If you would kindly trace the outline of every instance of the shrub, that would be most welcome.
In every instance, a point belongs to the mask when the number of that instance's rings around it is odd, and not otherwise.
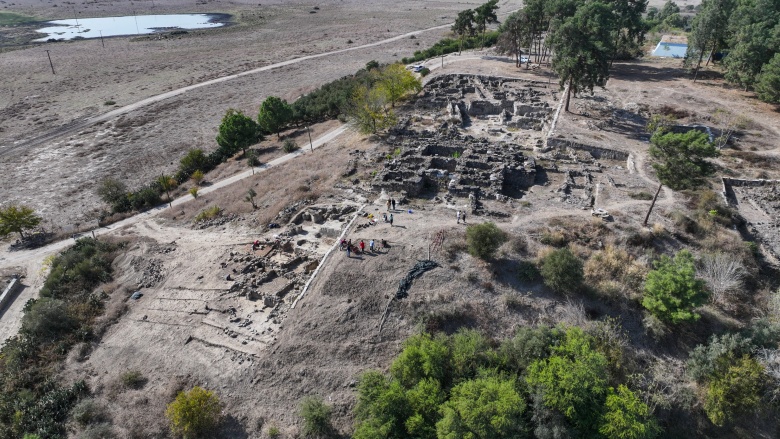
[[[675,255],[674,259],[664,255],[654,263],[654,269],[647,274],[642,305],[660,319],[672,323],[698,320],[700,316],[692,310],[703,304],[707,297],[707,291],[704,281],[695,277],[695,268],[692,254],[686,250],[682,250]]]
[[[21,331],[39,342],[44,343],[52,342],[60,339],[67,335],[76,328],[77,324],[70,316],[67,311],[67,306],[64,301],[52,298],[44,297],[34,301],[23,317]]]
[[[113,429],[111,425],[107,423],[100,423],[102,424],[91,425],[77,437],[80,439],[111,439],[117,436]]]
[[[199,192],[197,187],[193,187],[188,190],[189,194],[196,200],[199,194],[197,193]]]
[[[419,72],[419,74],[423,77],[428,76],[426,75],[430,74],[430,69],[426,67],[423,67]]]
[[[133,209],[137,210],[141,210],[155,207],[161,203],[161,199],[159,190],[151,186],[147,186],[128,195],[129,202]]]
[[[498,348],[499,363],[505,369],[518,374],[523,374],[532,362],[549,357],[550,351],[550,347],[556,345],[563,337],[564,333],[560,329],[541,326],[536,328],[520,327],[512,338],[504,340]]]
[[[205,175],[202,171],[198,169],[192,173],[191,177],[190,177],[194,184],[195,183],[197,187],[201,184],[205,177]]]
[[[300,405],[299,414],[304,423],[303,428],[303,433],[308,436],[322,437],[326,437],[331,435],[333,431],[331,421],[332,409],[319,398],[311,396],[303,399]]]
[[[190,176],[195,172],[208,170],[209,166],[209,159],[205,154],[202,149],[196,148],[188,151],[180,160],[179,172]]]
[[[581,286],[583,279],[583,262],[567,248],[552,251],[542,259],[540,271],[546,285],[555,291],[565,293],[571,293],[576,291]]]
[[[284,152],[289,153],[293,152],[300,149],[299,145],[294,140],[290,139],[286,139],[283,143],[283,148]]]
[[[432,337],[428,334],[419,334],[411,337],[404,342],[404,349],[391,365],[390,370],[391,376],[407,388],[412,387],[424,379],[433,379],[440,382],[446,379],[450,357],[450,351],[445,338],[441,337]]]
[[[441,409],[442,419],[435,425],[439,438],[506,438],[522,436],[526,429],[524,414],[526,407],[524,399],[518,392],[518,386],[514,378],[504,378],[493,375],[466,381],[453,388],[450,399]]]
[[[712,300],[726,309],[734,309],[740,293],[742,292],[746,271],[744,266],[741,261],[732,254],[718,253],[712,254],[704,255],[701,260],[699,272],[712,293]]]
[[[519,261],[517,268],[517,275],[519,280],[526,282],[531,282],[535,281],[539,278],[540,274],[539,270],[532,262],[528,261]]]
[[[121,382],[124,387],[132,389],[140,389],[145,386],[148,380],[143,375],[140,371],[134,370],[123,373],[120,377]]]
[[[468,226],[466,231],[467,247],[470,254],[475,257],[485,260],[492,259],[495,253],[502,244],[508,239],[506,233],[499,228],[492,222],[488,222],[480,224]]]
[[[719,367],[752,351],[753,347],[750,339],[748,339],[739,334],[732,333],[728,333],[720,336],[714,335],[710,338],[708,344],[696,346],[692,351],[686,365],[688,375],[697,382],[703,382],[715,376]]]
[[[213,431],[221,423],[222,408],[218,397],[212,392],[195,386],[188,392],[180,392],[174,401],[169,404],[166,410],[166,417],[170,420],[172,432],[186,439],[194,438]]]
[[[566,245],[568,241],[564,233],[560,231],[556,230],[548,230],[543,232],[540,238],[540,242],[543,244],[548,245],[555,247],[562,247]]]
[[[101,180],[96,191],[97,195],[107,204],[116,210],[115,206],[120,205],[125,200],[127,192],[127,188],[124,183],[111,177]]]
[[[247,161],[248,166],[254,167],[260,165],[259,155],[257,150],[253,149],[249,149],[251,150],[248,150],[246,155]]]
[[[655,437],[659,434],[660,430],[647,405],[633,392],[627,386],[620,384],[617,390],[610,388],[607,397],[605,405],[606,410],[603,416],[603,420],[599,432],[607,439],[650,439]]]
[[[584,265],[584,275],[588,282],[598,286],[601,290],[606,290],[616,283],[621,291],[638,289],[641,285],[644,275],[643,267],[633,262],[629,254],[625,250],[609,245],[602,251],[594,252]]]
[[[72,419],[82,426],[86,426],[106,421],[108,416],[104,408],[97,403],[93,398],[86,398],[76,404],[71,411],[71,415]]]
[[[108,100],[104,102],[104,105],[109,106],[115,105],[116,103],[116,102],[112,100]]]
[[[633,193],[629,193],[629,197],[636,200],[646,200],[648,201],[653,199],[655,197],[651,194],[646,192],[631,192]]]
[[[274,439],[279,438],[281,435],[279,428],[275,426],[271,426],[268,430],[267,434],[269,438]]]
[[[708,417],[715,425],[722,426],[735,418],[738,414],[748,413],[758,405],[761,399],[760,392],[766,380],[763,367],[755,360],[745,355],[715,377],[710,383],[704,400],[704,409]]]
[[[222,211],[219,206],[212,206],[203,210],[194,218],[194,222],[200,222],[198,221],[208,220],[212,219],[220,215]]]

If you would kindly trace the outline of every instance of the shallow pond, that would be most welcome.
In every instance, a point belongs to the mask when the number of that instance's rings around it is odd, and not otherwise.
[[[146,15],[94,18],[58,20],[47,22],[55,26],[39,29],[35,31],[48,35],[34,41],[46,41],[50,39],[58,39],[71,40],[78,37],[87,38],[100,38],[102,33],[103,37],[115,36],[148,34],[165,30],[180,29],[196,29],[220,27],[226,23],[214,22],[220,16],[211,14],[172,14],[170,15]]]

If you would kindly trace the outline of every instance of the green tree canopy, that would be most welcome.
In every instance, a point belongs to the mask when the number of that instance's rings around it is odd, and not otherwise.
[[[592,89],[596,86],[604,86],[609,76],[609,64],[614,52],[614,39],[612,35],[613,25],[612,21],[613,17],[610,7],[598,1],[593,1],[581,5],[572,17],[557,21],[550,37],[550,43],[554,53],[552,68],[559,76],[561,87],[568,84],[568,89],[565,110],[569,111],[570,94]]]
[[[377,85],[386,95],[387,99],[391,103],[391,107],[394,107],[396,102],[411,92],[418,93],[422,88],[422,83],[411,72],[405,69],[403,65],[399,64],[391,64],[382,69],[379,78]]]
[[[771,103],[780,104],[780,53],[774,55],[770,61],[762,67],[755,89],[760,100]]]
[[[484,33],[486,32],[488,24],[497,23],[498,19],[496,12],[499,8],[498,4],[498,0],[490,0],[476,8],[475,9],[474,22],[476,26],[476,31],[482,34],[483,38],[483,47],[484,45]]]
[[[527,429],[523,415],[526,405],[518,390],[518,385],[514,378],[502,378],[493,374],[486,374],[486,376],[464,382],[453,388],[450,399],[441,409],[442,418],[435,424],[439,439],[480,439],[505,438],[519,439],[527,436]]]
[[[491,260],[500,246],[507,241],[508,237],[506,233],[491,222],[486,222],[481,224],[469,225],[466,231],[466,237],[469,253],[473,256],[485,260]]]
[[[780,48],[780,3],[776,0],[738,0],[734,11],[728,19],[728,32],[726,41],[730,48],[727,56],[722,60],[726,70],[726,79],[747,89],[753,87],[757,80],[763,66],[768,63]]]
[[[0,208],[0,236],[4,237],[12,233],[19,233],[21,239],[25,239],[24,231],[35,228],[42,221],[41,217],[37,216],[32,208],[26,206],[13,204]]]
[[[700,186],[705,182],[705,178],[711,175],[714,171],[714,166],[705,159],[719,156],[719,152],[714,145],[710,142],[709,137],[706,133],[696,130],[691,130],[685,133],[675,133],[657,129],[651,138],[650,156],[656,161],[652,165],[661,183],[675,190],[694,189]]]
[[[460,49],[459,54],[462,52],[463,42],[466,36],[474,36],[475,30],[474,26],[475,16],[473,9],[468,9],[458,13],[455,23],[452,25],[451,30],[459,37],[460,43]]]
[[[275,96],[270,96],[262,102],[258,115],[258,124],[263,131],[267,133],[275,133],[279,137],[281,131],[291,122],[293,115],[292,107],[287,102],[287,101]]]
[[[501,33],[497,42],[496,49],[498,53],[504,54],[515,57],[516,67],[520,67],[520,56],[524,53],[522,49],[530,46],[532,37],[532,24],[531,19],[526,9],[522,9],[509,15],[499,28]],[[528,69],[531,63],[526,63]]]
[[[592,347],[590,337],[579,328],[567,328],[565,337],[561,344],[552,348],[552,355],[548,358],[538,360],[531,364],[528,371],[527,382],[533,390],[541,393],[544,405],[560,412],[577,428],[583,433],[596,431],[599,424],[607,390],[608,366],[606,357]]]
[[[399,381],[404,386],[408,388],[415,386],[418,382],[424,379],[433,379],[440,382],[444,382],[449,373],[450,350],[445,339],[427,334],[419,334],[411,337],[404,342],[404,349],[392,364],[390,370],[391,376]]]
[[[696,61],[694,77],[694,82],[696,81],[702,60],[704,56],[712,53],[725,44],[724,40],[727,34],[728,24],[729,20],[734,8],[735,0],[702,0],[701,7],[699,12],[693,19],[691,31],[689,35],[687,54],[688,62]]]
[[[605,439],[651,439],[658,436],[660,429],[649,408],[639,397],[626,386],[621,384],[617,389],[609,389],[605,405],[605,411],[599,431]]]
[[[173,433],[186,439],[196,438],[213,431],[221,421],[222,407],[218,397],[211,391],[196,386],[187,392],[179,392],[175,400],[168,405],[166,415],[170,422]]]
[[[219,133],[216,139],[223,157],[229,157],[236,153],[240,150],[245,152],[248,147],[262,140],[262,136],[255,121],[245,115],[240,111],[233,109],[228,109],[219,127]]]
[[[688,250],[680,250],[673,259],[663,254],[660,259],[654,262],[654,269],[649,272],[646,278],[642,305],[658,318],[671,323],[677,323],[685,321],[697,320],[700,316],[694,312],[695,308],[702,305],[706,300],[708,295],[705,282],[701,279],[697,279],[693,256]]]
[[[368,134],[373,134],[391,127],[395,124],[396,120],[395,114],[388,105],[388,96],[385,90],[380,87],[363,85],[359,85],[353,89],[348,112],[349,120],[361,133]]]

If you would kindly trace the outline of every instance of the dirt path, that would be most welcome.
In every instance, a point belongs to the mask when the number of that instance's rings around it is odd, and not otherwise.
[[[446,24],[403,34],[375,42],[353,47],[300,57],[235,74],[205,81],[153,96],[94,117],[89,118],[82,121],[75,121],[57,128],[39,137],[9,146],[0,149],[0,157],[6,156],[16,151],[28,149],[84,129],[97,123],[106,121],[144,107],[188,92],[196,89],[228,81],[245,76],[272,70],[310,60],[347,52],[373,47],[401,40],[425,32],[448,28],[452,24]]]
[[[17,332],[21,323],[22,309],[27,300],[36,297],[43,283],[46,272],[43,265],[47,258],[69,247],[75,242],[71,239],[65,239],[34,250],[10,251],[6,248],[0,254],[0,264],[4,267],[18,267],[18,271],[28,273],[24,283],[28,285],[4,310],[0,311],[0,343]],[[135,215],[113,224],[83,233],[83,236],[104,236],[113,234],[118,230],[127,228],[145,223],[168,209],[168,205],[163,205]],[[347,130],[347,126],[340,126],[313,141],[309,151],[305,148],[283,156],[255,168],[254,173],[260,173],[279,166],[304,154],[313,154],[313,149],[318,148],[337,138]],[[251,169],[219,181],[208,187],[204,187],[198,193],[202,195],[217,191],[254,175]],[[191,194],[176,199],[172,202],[172,206],[178,206],[193,200]],[[160,235],[160,240],[171,239],[169,234]]]

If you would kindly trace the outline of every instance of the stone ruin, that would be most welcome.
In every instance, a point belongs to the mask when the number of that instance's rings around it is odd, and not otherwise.
[[[452,74],[437,77],[428,82],[422,94],[415,103],[415,111],[441,111],[447,123],[460,127],[468,127],[472,125],[473,119],[493,121],[495,125],[516,129],[541,131],[549,120],[552,110],[550,103],[551,94],[546,83],[521,79],[474,75]]]
[[[373,180],[372,187],[375,191],[404,192],[409,196],[417,196],[426,191],[445,192],[457,197],[466,197],[470,195],[497,198],[504,196],[518,197],[525,190],[534,184],[536,177],[536,164],[533,158],[524,155],[517,145],[502,143],[492,143],[485,139],[464,136],[451,132],[432,134],[426,132],[418,133],[416,137],[411,136],[391,139],[388,143],[400,150],[400,154],[388,162]]]
[[[614,187],[619,186],[610,175],[604,175],[604,170],[610,168],[625,172],[632,169],[632,159],[626,151],[585,144],[548,133],[554,132],[556,107],[560,104],[556,98],[557,85],[552,87],[543,82],[520,79],[474,75],[451,74],[433,78],[414,102],[412,111],[391,131],[386,143],[391,153],[385,157],[384,166],[375,173],[370,185],[372,191],[396,193],[407,196],[442,195],[448,202],[454,197],[469,197],[472,213],[477,213],[480,199],[494,199],[504,201],[521,198],[534,185],[550,186],[549,191],[560,202],[581,208],[593,208],[597,197],[599,180]]]
[[[748,180],[728,178],[723,177],[723,195],[729,205],[736,208],[744,219],[747,230],[758,242],[762,244],[762,248],[776,263],[780,263],[780,180]]]

